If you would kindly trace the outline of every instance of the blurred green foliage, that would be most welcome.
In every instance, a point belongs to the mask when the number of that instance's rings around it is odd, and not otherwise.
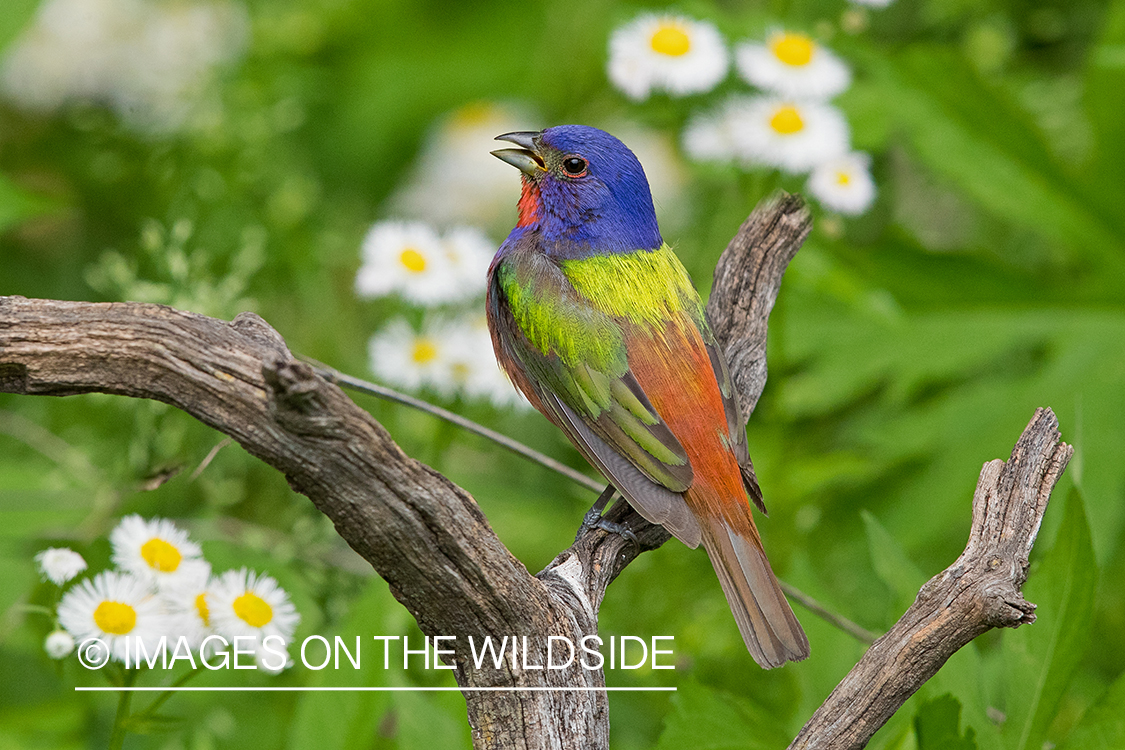
[[[962,651],[874,738],[874,748],[1101,748],[1125,744],[1125,127],[1125,0],[899,0],[884,10],[860,10],[839,0],[690,1],[677,9],[716,22],[730,39],[760,36],[772,23],[812,30],[855,67],[855,83],[840,99],[857,147],[871,152],[881,197],[857,220],[825,215],[790,268],[771,322],[769,383],[749,428],[750,446],[772,514],[762,533],[780,576],[870,629],[884,630],[901,614],[921,582],[955,560],[967,536],[973,487],[982,462],[1007,455],[1036,406],[1052,406],[1076,452],[1047,514],[1025,593],[1038,607],[1036,625],[982,637]],[[91,300],[143,299],[228,318],[250,308],[275,325],[293,349],[353,374],[367,374],[365,341],[396,305],[358,301],[352,291],[360,240],[426,140],[434,119],[476,100],[521,102],[549,123],[633,121],[674,135],[697,102],[658,98],[633,106],[610,88],[604,74],[607,34],[644,7],[583,0],[476,3],[391,0],[252,0],[250,49],[218,82],[219,114],[176,135],[137,135],[97,105],[76,105],[52,117],[0,104],[0,294]],[[180,519],[219,569],[246,564],[276,576],[304,617],[298,635],[420,635],[409,616],[304,498],[236,445],[223,446],[203,472],[193,473],[223,437],[165,405],[97,395],[59,399],[0,396],[0,746],[59,748],[105,746],[114,711],[111,698],[71,691],[99,680],[73,662],[51,663],[41,648],[50,623],[23,607],[51,602],[32,565],[32,554],[49,544],[74,546],[97,570],[109,564],[105,532],[127,511]],[[601,617],[603,634],[675,634],[676,672],[610,673],[610,685],[677,685],[679,693],[611,695],[613,748],[782,748],[863,652],[862,644],[802,611],[813,649],[809,661],[764,673],[747,656],[705,556],[673,543],[631,565],[610,590]],[[129,736],[128,747],[396,748],[469,747],[463,700],[456,694],[329,694],[176,695],[163,711],[182,720],[167,731]],[[590,494],[427,416],[360,397],[404,449],[472,491],[505,543],[533,571],[570,541]],[[709,166],[690,168],[690,214],[672,240],[704,292],[718,254],[755,202],[778,186],[800,191],[800,180]],[[539,416],[455,402],[465,414],[582,468],[579,454]],[[269,685],[452,685],[446,674],[367,665],[359,673],[294,669]],[[7,0],[0,8],[0,48],[11,42],[35,9],[31,0]],[[221,673],[200,677],[199,685],[229,683]]]

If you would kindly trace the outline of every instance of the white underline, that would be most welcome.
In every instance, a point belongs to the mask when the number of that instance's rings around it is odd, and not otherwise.
[[[74,687],[76,692],[392,692],[396,691],[439,692],[618,692],[632,691],[671,692],[677,691],[677,687],[463,687],[308,687],[286,686],[262,687],[239,686],[199,687],[139,687],[98,686],[94,687]]]

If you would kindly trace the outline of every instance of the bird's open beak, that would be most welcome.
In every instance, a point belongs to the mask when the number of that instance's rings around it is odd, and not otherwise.
[[[536,141],[540,133],[538,132],[522,131],[524,132],[512,132],[497,136],[495,140],[507,141],[523,147],[519,149],[503,149],[491,152],[494,156],[514,166],[529,176],[534,176],[538,173],[545,171],[545,166],[539,151],[539,147]]]

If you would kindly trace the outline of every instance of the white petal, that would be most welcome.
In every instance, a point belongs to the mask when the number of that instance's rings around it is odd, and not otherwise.
[[[607,73],[612,83],[631,99],[643,100],[653,91],[663,91],[674,96],[682,96],[709,91],[725,78],[729,65],[729,54],[722,36],[713,24],[673,15],[642,14],[628,24],[617,29],[611,34]],[[689,44],[686,53],[674,55],[663,54],[653,49],[652,38],[663,26],[673,26],[686,35]]]
[[[857,215],[866,211],[874,201],[876,194],[876,187],[869,170],[869,156],[861,153],[854,153],[826,161],[816,167],[810,175],[807,186],[808,192],[826,207],[845,215]]]
[[[796,66],[787,64],[778,58],[769,44],[743,43],[736,46],[735,51],[736,66],[741,76],[753,85],[788,98],[825,100],[843,92],[850,85],[851,73],[848,65],[826,48],[810,40],[813,50],[808,63]]]
[[[87,568],[87,564],[81,555],[68,548],[49,548],[36,554],[34,558],[44,580],[49,580],[60,586],[68,582]]]

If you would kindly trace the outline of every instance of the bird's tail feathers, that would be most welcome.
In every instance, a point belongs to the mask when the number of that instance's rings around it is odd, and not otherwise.
[[[756,530],[750,529],[748,534],[740,534],[727,526],[722,517],[700,518],[703,529],[702,539],[748,650],[759,665],[767,669],[780,666],[786,662],[804,660],[809,654],[808,640],[790,607],[769,564]]]

